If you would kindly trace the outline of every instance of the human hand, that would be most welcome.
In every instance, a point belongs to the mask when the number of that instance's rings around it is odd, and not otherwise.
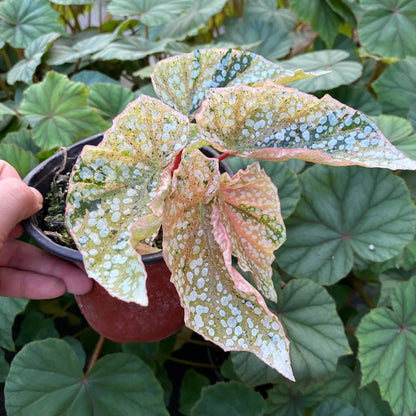
[[[0,296],[36,299],[42,299],[59,297],[67,291],[76,294],[83,294],[92,289],[92,282],[80,268],[66,261],[52,255],[30,244],[16,240],[23,232],[20,222],[41,210],[43,197],[37,190],[26,185],[20,178],[14,168],[4,161],[0,160]]]

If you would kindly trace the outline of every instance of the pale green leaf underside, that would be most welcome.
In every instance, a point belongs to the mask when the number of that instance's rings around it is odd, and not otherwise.
[[[416,161],[409,159],[389,142],[373,122],[363,114],[341,103],[327,95],[320,99],[293,89],[276,84],[269,80],[261,87],[251,87],[244,85],[218,89],[210,94],[195,117],[201,131],[202,136],[218,149],[244,157],[249,157],[265,160],[286,160],[293,158],[319,163],[335,165],[349,165],[354,164],[369,167],[380,167],[392,169],[416,169]]]
[[[156,93],[166,103],[184,114],[191,115],[197,111],[211,88],[217,88],[236,85],[258,83],[270,78],[280,83],[287,83],[297,79],[307,78],[315,75],[285,69],[278,65],[269,61],[258,55],[252,53],[235,50],[219,49],[207,49],[205,50],[196,50],[190,53],[166,59],[157,64],[152,75],[152,80]]]
[[[364,169],[359,167],[335,167],[316,165],[306,171],[299,177],[303,191],[303,195],[294,213],[287,222],[287,241],[276,254],[279,265],[287,272],[297,277],[308,278],[325,285],[333,284],[348,274],[353,265],[354,257],[358,256],[363,259],[377,262],[384,261],[398,254],[408,242],[412,240],[416,226],[416,213],[407,188],[402,180],[387,170]]]
[[[414,371],[416,364],[416,279],[414,276],[410,281],[398,284],[391,296],[392,309],[384,308],[376,308],[364,317],[357,331],[357,335],[359,342],[359,356],[362,372],[362,381],[364,385],[376,380],[379,385],[381,394],[390,404],[395,414],[406,416],[412,414],[416,409],[416,375]]]
[[[132,103],[116,118],[112,127],[105,133],[104,140],[98,147],[87,146],[82,153],[74,169],[69,191],[67,205],[67,224],[82,255],[89,276],[94,278],[114,296],[143,305],[147,305],[147,299],[145,283],[146,275],[141,259],[132,245],[130,229],[139,218],[152,213],[148,205],[158,196],[159,189],[169,175],[165,170],[177,152],[186,145],[189,126],[187,118],[181,115],[154,99],[143,96]]]
[[[235,350],[250,351],[288,378],[293,379],[288,352],[289,344],[284,334],[283,329],[276,316],[269,312],[265,303],[261,296],[236,270],[232,271],[224,258],[230,254],[230,247],[223,253],[214,236],[215,230],[213,215],[215,200],[219,185],[218,161],[199,156],[197,151],[185,156],[180,168],[176,172],[172,186],[174,190],[167,199],[163,219],[164,241],[164,257],[172,272],[172,281],[176,287],[185,311],[185,321],[187,326],[226,350]]]

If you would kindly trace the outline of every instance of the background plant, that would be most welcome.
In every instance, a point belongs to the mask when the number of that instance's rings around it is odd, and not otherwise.
[[[105,340],[99,361],[95,362],[97,335],[85,325],[70,295],[52,301],[29,301],[1,298],[2,315],[0,344],[3,349],[2,373],[6,383],[7,415],[37,414],[33,404],[49,408],[51,414],[148,414],[176,414],[209,415],[222,401],[242,415],[330,415],[345,412],[355,415],[408,415],[416,410],[414,365],[416,293],[414,271],[415,263],[414,216],[404,214],[414,211],[415,180],[413,171],[397,173],[353,167],[335,168],[292,161],[276,164],[262,164],[278,188],[289,239],[277,253],[274,278],[279,302],[271,307],[277,312],[291,342],[296,384],[285,380],[253,356],[238,352],[226,355],[186,330],[160,343],[119,345]],[[126,1],[4,0],[0,2],[1,88],[0,156],[14,165],[23,175],[58,148],[105,129],[126,104],[143,92],[152,95],[149,78],[151,67],[163,57],[210,45],[250,49],[288,68],[331,70],[324,77],[294,82],[296,88],[322,96],[325,92],[372,117],[395,146],[415,159],[416,91],[416,53],[414,43],[416,4],[404,0],[320,1],[316,0],[268,1]],[[244,162],[238,159],[229,162],[235,170]],[[184,376],[173,378],[172,367]]]

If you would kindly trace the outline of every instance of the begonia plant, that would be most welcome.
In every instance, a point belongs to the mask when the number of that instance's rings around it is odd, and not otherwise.
[[[285,228],[280,211],[278,190],[257,162],[231,176],[219,171],[219,161],[230,155],[261,160],[282,161],[294,158],[316,163],[341,166],[350,165],[415,170],[416,163],[394,147],[368,117],[327,95],[320,99],[287,86],[292,81],[314,77],[318,74],[287,70],[253,53],[227,49],[206,49],[162,60],[156,65],[151,79],[160,100],[142,95],[127,106],[124,112],[117,116],[100,145],[85,147],[72,172],[67,202],[67,225],[82,255],[87,273],[115,297],[144,306],[148,304],[146,289],[146,274],[141,255],[162,249],[185,313],[185,325],[226,350],[250,351],[289,379],[294,380],[289,355],[289,343],[278,317],[269,310],[264,298],[278,301],[272,278],[273,254],[285,240]],[[208,158],[198,150],[207,144],[221,153],[218,158]],[[252,273],[256,287],[249,283],[237,269]],[[163,231],[163,248],[153,245],[161,227]]]

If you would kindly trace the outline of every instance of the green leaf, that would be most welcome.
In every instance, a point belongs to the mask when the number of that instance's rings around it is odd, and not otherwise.
[[[82,369],[85,365],[86,361],[86,353],[80,341],[77,339],[73,337],[69,336],[66,336],[61,339],[63,340],[69,344],[76,354],[80,362]]]
[[[266,416],[305,416],[305,408],[309,408],[317,404],[321,400],[323,399],[324,391],[321,384],[314,384],[306,388],[301,385],[294,384],[286,385],[281,383],[268,391],[267,406],[265,413]]]
[[[67,5],[87,5],[97,3],[101,1],[99,0],[53,0],[49,0],[56,4]]]
[[[264,169],[267,175],[278,189],[278,194],[281,207],[281,212],[284,219],[289,217],[293,212],[300,198],[300,186],[296,174],[287,167],[285,163],[281,163],[262,161],[260,163],[261,168]],[[254,159],[245,159],[234,157],[227,159],[227,163],[234,172],[236,172],[240,169],[245,169],[249,164],[254,162]]]
[[[12,363],[5,387],[6,407],[8,416],[29,416],[45,414],[45,408],[50,416],[66,415],[71,416],[91,416],[99,414],[101,416],[113,416],[117,414],[144,416],[164,416],[168,415],[163,403],[163,391],[150,369],[137,356],[121,353],[107,355],[96,363],[90,372],[84,375],[79,359],[71,347],[65,341],[49,339],[28,344],[17,354]]]
[[[22,0],[18,1],[12,0],[5,0],[0,3],[0,36],[14,48],[25,48],[34,40],[42,35],[52,32],[62,32],[62,27],[58,21],[59,14],[51,6],[49,0]]]
[[[255,88],[244,85],[238,85],[231,88],[218,88],[211,93],[195,117],[202,137],[218,150],[245,157],[250,157],[265,160],[281,161],[295,158],[317,163],[337,165],[348,165],[355,164],[370,167],[385,167],[391,169],[416,169],[416,161],[409,159],[388,142],[374,123],[363,114],[335,100],[327,95],[320,99],[293,89],[284,87],[267,79],[264,86]]]
[[[3,383],[4,383],[9,372],[9,363],[6,361],[5,356],[5,351],[2,349],[0,349],[0,382]]]
[[[25,150],[19,147],[15,144],[6,144],[2,142],[0,144],[0,159],[6,160],[9,163],[15,168],[21,177],[25,176],[34,168],[39,164],[36,158],[33,153]]]
[[[46,318],[42,313],[38,312],[30,312],[25,314],[24,320],[23,320],[19,334],[16,340],[16,346],[22,346],[36,340],[39,340],[49,338],[59,338],[59,334],[55,327],[54,321],[50,318]]]
[[[0,321],[0,346],[6,349],[11,350],[15,348],[12,335],[12,329],[16,316],[22,312],[23,312],[27,305],[28,301],[27,299],[23,299],[0,297],[0,315],[2,318]]]
[[[147,306],[147,297],[145,284],[146,274],[143,263],[132,242],[129,230],[139,220],[146,221],[152,212],[149,206],[151,201],[160,196],[159,187],[165,191],[169,189],[170,175],[169,165],[177,153],[186,145],[189,128],[188,119],[157,100],[145,96],[141,97],[129,104],[125,111],[115,119],[112,127],[105,133],[103,142],[98,147],[90,146],[85,147],[74,168],[68,193],[67,208],[67,225],[83,257],[89,276],[94,278],[115,297]]]
[[[124,110],[128,103],[134,100],[134,94],[128,89],[119,85],[108,83],[94,83],[90,88],[90,93],[88,97],[88,104],[92,107],[97,108],[104,119],[110,122],[119,114]]]
[[[306,74],[300,71],[287,70],[278,65],[250,52],[214,48],[197,50],[192,52],[160,61],[156,66],[152,75],[152,80],[156,93],[166,103],[182,113],[191,115],[196,112],[207,95],[210,89],[243,84],[250,84],[262,82],[269,78],[281,84],[285,84],[294,80],[315,76],[315,74]]]
[[[335,371],[337,361],[339,357],[350,352],[343,325],[337,314],[334,301],[323,287],[309,280],[295,280],[289,282],[281,292],[277,306],[277,312],[287,333],[290,343],[290,353],[294,374],[297,381],[322,380]]]
[[[226,233],[217,231],[225,228],[221,221],[214,217],[216,200],[214,200],[219,188],[219,175],[218,160],[205,158],[198,150],[185,156],[173,179],[173,191],[166,200],[163,216],[164,248],[164,257],[172,272],[171,280],[176,287],[185,311],[185,322],[187,326],[226,350],[250,351],[288,378],[293,379],[289,361],[288,344],[281,326],[276,316],[269,311],[262,297],[231,265],[231,241]],[[236,197],[244,197],[244,191],[240,196],[236,188]],[[221,237],[223,241],[220,248],[218,241]],[[224,253],[224,245],[228,245]]]
[[[31,130],[22,129],[15,132],[8,133],[2,140],[0,144],[14,144],[26,151],[36,154],[40,151],[40,148],[34,143]]]
[[[42,82],[34,85],[25,90],[23,100],[20,107],[20,112],[33,128],[34,141],[43,149],[49,149],[61,146],[67,146],[81,139],[104,130],[108,125],[102,119],[95,110],[87,105],[88,88],[83,84],[70,81],[66,76],[50,71]]]
[[[354,255],[366,260],[378,262],[386,260],[399,253],[404,246],[413,239],[416,223],[415,211],[407,188],[403,181],[387,170],[365,169],[358,167],[343,167],[336,168],[320,165],[316,165],[299,176],[302,188],[302,197],[295,212],[287,222],[287,241],[277,253],[277,261],[282,268],[294,276],[312,279],[327,286],[338,281],[349,273],[353,265]]]
[[[296,13],[289,9],[282,8],[278,8],[275,0],[249,0],[244,5],[244,17],[246,20],[261,21],[272,23],[275,27],[280,29],[281,31],[288,32],[294,29],[297,21]]]
[[[225,34],[218,37],[218,41],[223,42],[229,42],[234,45],[241,46],[255,44],[250,50],[256,54],[260,55],[270,60],[274,60],[285,56],[289,53],[292,46],[292,41],[288,33],[271,22],[265,22],[261,20],[248,20],[240,18],[241,19],[231,20],[225,24]]]
[[[225,415],[234,416],[262,416],[265,406],[265,401],[259,393],[234,381],[227,383],[216,383],[215,385],[207,387],[203,389],[201,398],[192,409],[191,416],[200,416]]]
[[[212,0],[208,2],[201,0],[193,0],[191,5],[186,10],[186,11],[176,18],[165,25],[161,34],[161,38],[164,39],[170,38],[172,39],[181,40],[189,36],[195,35],[200,28],[203,27],[210,18],[221,11],[227,0]]]
[[[406,0],[366,0],[365,5],[366,11],[359,21],[358,32],[361,44],[371,53],[385,57],[392,57],[405,58],[409,55],[416,55],[416,46],[412,39],[416,29],[416,3]]]
[[[391,296],[392,310],[384,307],[374,309],[362,319],[356,334],[359,342],[359,352],[358,356],[361,363],[363,386],[374,380],[379,384],[382,397],[389,402],[394,413],[405,416],[412,414],[416,409],[416,376],[414,370],[416,363],[416,340],[415,336],[416,326],[416,277],[413,277],[410,281],[398,284]]]
[[[336,99],[349,106],[357,109],[364,113],[364,114],[372,116],[374,122],[374,116],[378,116],[382,111],[381,105],[378,102],[368,90],[362,87],[356,87],[349,85],[347,86],[341,86],[336,89],[331,91],[331,96]],[[384,132],[383,129],[381,129],[385,135],[389,138]]]
[[[191,415],[191,409],[199,399],[201,395],[201,390],[205,387],[210,386],[210,381],[208,378],[197,372],[193,369],[186,370],[186,372],[182,380],[180,395],[180,412],[187,416]]]
[[[416,57],[410,56],[393,64],[383,72],[380,76],[372,85],[378,97],[379,101],[382,105],[384,112],[406,118],[410,109],[412,104],[416,101]]]
[[[110,43],[104,48],[91,57],[95,60],[108,60],[135,61],[146,57],[146,56],[165,51],[164,50],[168,41],[166,38],[159,41],[153,41],[137,36],[131,36],[126,38],[116,40]]]
[[[38,66],[41,62],[41,58],[46,51],[50,43],[57,39],[60,35],[59,33],[53,32],[41,36],[30,43],[28,47],[25,50],[25,57],[27,58],[20,61],[7,73],[7,82],[11,85],[18,81],[24,82],[28,84],[32,84],[32,78]]]
[[[360,78],[362,71],[362,65],[357,62],[349,60],[349,53],[342,50],[324,50],[298,55],[286,61],[279,62],[284,68],[291,69],[301,68],[305,71],[326,71],[328,72],[314,78],[296,81],[289,85],[293,87],[305,92],[323,91],[335,88],[341,85],[348,85]]]
[[[336,398],[329,398],[320,404],[313,412],[312,416],[335,416],[333,415],[342,416],[364,416],[362,412],[355,408],[347,402],[343,400]]]
[[[410,122],[403,118],[395,116],[387,115],[383,115],[371,117],[389,141],[394,142],[400,139],[407,137],[413,133],[413,127]]]
[[[95,83],[110,83],[118,85],[118,81],[112,78],[101,72],[92,70],[83,70],[78,72],[71,77],[71,80],[75,82],[82,82],[88,86],[90,86]]]
[[[291,7],[299,16],[304,22],[311,22],[313,30],[319,32],[321,37],[326,43],[330,47],[334,41],[338,33],[338,29],[343,20],[339,14],[335,12],[327,0],[291,0]]]
[[[140,21],[145,25],[150,26],[155,26],[164,25],[176,18],[189,8],[193,2],[192,0],[172,0],[167,3],[165,0],[112,0],[108,6],[108,12],[114,15],[123,16],[133,16],[140,15]]]

